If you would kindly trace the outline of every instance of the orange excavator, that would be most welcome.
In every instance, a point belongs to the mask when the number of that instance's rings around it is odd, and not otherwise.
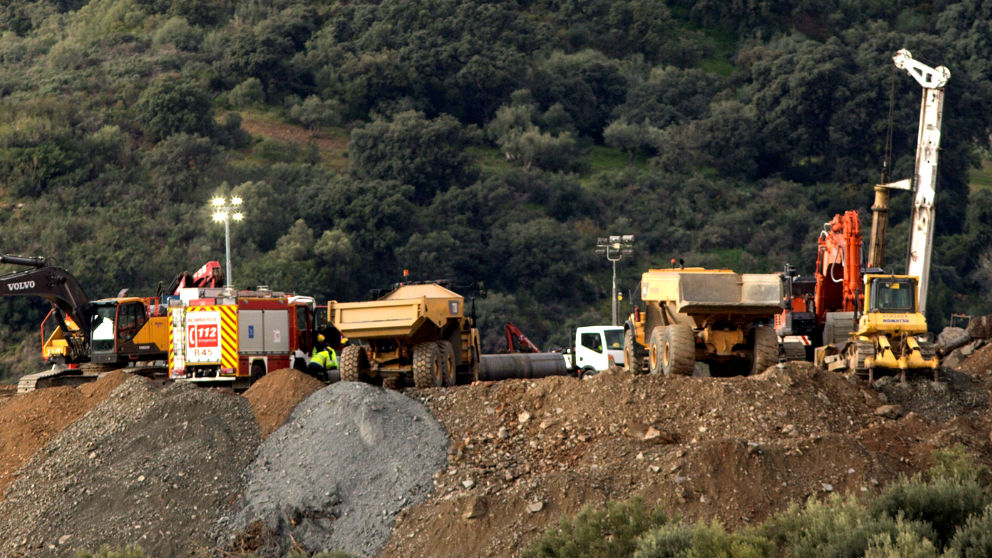
[[[818,238],[817,260],[813,279],[798,277],[790,265],[783,275],[785,297],[782,311],[775,319],[776,332],[782,340],[786,360],[810,359],[814,347],[845,340],[856,325],[855,313],[863,299],[862,264],[862,238],[858,213],[852,210],[836,216],[825,224]]]

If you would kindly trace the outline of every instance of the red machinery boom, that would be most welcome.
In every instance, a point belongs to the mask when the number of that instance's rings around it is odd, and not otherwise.
[[[505,333],[507,345],[507,352],[513,353],[519,352],[541,353],[540,349],[529,340],[518,327],[511,323],[505,324]]]
[[[818,251],[815,275],[816,279],[815,308],[817,323],[822,329],[828,312],[854,312],[859,306],[861,283],[861,261],[862,239],[857,211],[848,211],[841,215],[835,215],[832,221],[826,224],[818,239]]]

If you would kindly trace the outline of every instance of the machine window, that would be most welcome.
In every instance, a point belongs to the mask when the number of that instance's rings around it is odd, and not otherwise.
[[[623,329],[609,329],[604,331],[606,339],[606,345],[608,349],[615,350],[623,349]]]
[[[594,333],[583,333],[580,337],[580,342],[582,346],[600,353],[603,351],[602,344],[602,339],[600,334],[598,332]]]
[[[119,306],[118,317],[118,342],[128,341],[134,338],[137,333],[144,324],[146,320],[143,303],[138,302],[134,303],[129,303]]]
[[[113,351],[115,346],[114,339],[114,323],[116,316],[116,306],[99,306],[93,319],[92,344],[93,351],[100,352]]]
[[[900,281],[886,281],[880,280],[876,282],[873,292],[874,303],[873,308],[882,312],[900,313],[915,312],[915,307],[914,300],[915,288],[912,282]]]

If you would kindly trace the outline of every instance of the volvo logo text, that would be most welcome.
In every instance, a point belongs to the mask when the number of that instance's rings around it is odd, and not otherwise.
[[[13,291],[18,291],[36,287],[35,286],[35,281],[24,281],[20,282],[8,283],[8,290]]]

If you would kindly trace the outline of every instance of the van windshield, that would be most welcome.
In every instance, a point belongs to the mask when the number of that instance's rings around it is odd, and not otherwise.
[[[605,334],[607,349],[614,350],[623,350],[623,328],[618,328],[616,329],[609,329],[605,330]]]

